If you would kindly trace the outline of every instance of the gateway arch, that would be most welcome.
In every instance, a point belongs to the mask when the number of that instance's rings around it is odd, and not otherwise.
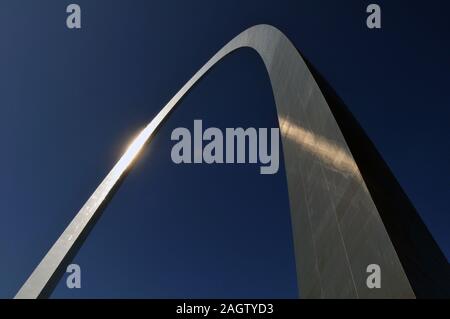
[[[270,25],[256,25],[239,34],[214,55],[181,89],[140,133],[77,214],[29,277],[14,298],[33,298],[48,297],[67,264],[99,217],[104,206],[131,168],[138,154],[157,132],[159,128],[184,95],[216,64],[233,51],[245,47],[253,48],[263,61],[268,73],[273,91],[281,134],[289,196],[299,294],[303,298],[405,298],[449,296],[449,269],[447,261],[401,188],[373,145],[358,124],[326,82],[301,55],[285,35]],[[379,265],[381,272],[381,288],[371,288],[367,286],[368,265]]]

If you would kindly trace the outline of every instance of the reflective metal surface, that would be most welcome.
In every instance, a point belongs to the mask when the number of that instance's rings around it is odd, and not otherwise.
[[[180,90],[138,136],[60,236],[17,294],[15,298],[36,298],[48,295],[51,280],[66,262],[67,257],[81,239],[82,233],[94,220],[104,202],[127,172],[139,152],[152,137],[179,101],[206,72],[229,53],[243,47],[253,48],[263,60],[271,81],[276,104],[281,132],[290,202],[298,282],[301,297],[310,298],[415,298],[415,293],[404,267],[406,258],[401,260],[395,250],[404,249],[398,244],[395,249],[391,238],[398,238],[388,232],[366,184],[366,180],[352,154],[327,100],[319,87],[308,65],[290,41],[276,28],[266,25],[257,25],[246,30],[233,39],[206,63]],[[368,275],[366,271],[368,264],[377,264],[381,267],[382,285],[380,289],[369,289],[365,283]],[[410,252],[403,254],[414,259],[415,247]]]

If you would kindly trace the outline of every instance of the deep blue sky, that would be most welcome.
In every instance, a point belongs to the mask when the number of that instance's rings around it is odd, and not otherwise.
[[[449,170],[450,152],[450,80],[449,5],[447,1],[374,1],[382,6],[382,30],[367,30],[365,23],[367,1],[183,1],[25,1],[1,0],[0,5],[0,168],[0,297],[12,297],[118,158],[130,140],[210,57],[235,35],[254,24],[269,23],[281,29],[326,78],[346,103],[382,154],[448,258],[450,254]],[[287,193],[283,168],[274,176],[261,176],[257,165],[177,166],[170,161],[170,132],[178,126],[191,127],[194,119],[203,119],[205,126],[228,127],[272,127],[276,125],[276,115],[269,82],[261,62],[253,51],[243,50],[228,57],[190,93],[147,149],[110,204],[74,260],[82,269],[82,290],[68,290],[62,280],[52,297],[297,297]],[[82,7],[82,30],[67,30],[65,7],[74,2]]]

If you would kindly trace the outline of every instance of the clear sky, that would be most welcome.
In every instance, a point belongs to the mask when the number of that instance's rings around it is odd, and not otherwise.
[[[257,1],[86,1],[24,1],[2,0],[0,4],[0,146],[0,297],[12,297],[123,152],[131,139],[211,56],[233,37],[248,27],[261,23],[271,24],[282,30],[323,75],[344,101],[374,142],[448,258],[450,254],[450,212],[448,206],[450,195],[450,96],[448,86],[450,82],[449,5],[447,1],[338,1],[333,0]],[[82,268],[82,288],[70,290],[65,287],[65,276],[52,297],[216,297],[293,298],[297,296],[291,229],[284,166],[275,176],[259,175],[259,165],[175,165],[170,158],[172,129],[181,126],[191,128],[195,119],[202,119],[205,126],[226,127],[273,127],[277,125],[275,108],[269,82],[262,63],[253,51],[244,49],[226,58],[183,101],[144,153],[111,202],[74,260]],[[365,24],[365,7],[372,2],[380,4],[382,9],[382,30],[369,30]],[[68,30],[65,24],[67,4],[77,2],[82,8],[82,30]]]

